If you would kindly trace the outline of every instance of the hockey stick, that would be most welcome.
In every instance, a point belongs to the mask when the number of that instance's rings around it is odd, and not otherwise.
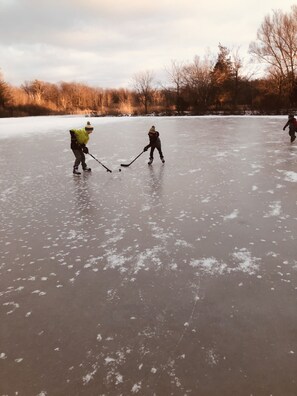
[[[122,167],[128,167],[138,158],[146,151],[144,149],[141,153],[128,164],[121,164]]]
[[[96,158],[92,155],[93,154],[87,153],[92,157],[101,165],[108,171],[106,172],[110,172],[110,173],[113,171],[108,168],[103,164]]]

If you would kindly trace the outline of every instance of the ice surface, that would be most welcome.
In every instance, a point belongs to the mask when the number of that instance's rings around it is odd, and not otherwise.
[[[74,116],[0,119],[0,198],[1,212],[0,235],[0,395],[208,395],[297,395],[296,370],[297,332],[297,263],[296,259],[297,221],[297,143],[291,144],[288,133],[281,131],[287,117],[86,118]],[[69,128],[82,128],[89,119],[95,127],[88,146],[93,155],[114,171],[110,174],[90,156],[87,161],[93,172],[76,177],[71,174],[74,158],[70,148]],[[147,133],[152,124],[159,130],[166,162],[162,164],[156,152],[153,166],[147,166],[149,152],[144,153],[129,167],[118,172],[121,163],[131,162],[148,142]]]

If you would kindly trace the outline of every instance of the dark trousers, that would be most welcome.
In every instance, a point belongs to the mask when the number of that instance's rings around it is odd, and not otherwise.
[[[85,156],[82,150],[83,149],[72,149],[73,152],[76,159],[75,158],[74,167],[76,170],[80,164],[80,163],[82,164],[82,168],[85,169],[87,166],[85,160]]]
[[[295,132],[296,132],[295,127],[293,128],[289,128],[289,134],[291,138],[291,142],[292,142],[296,139]]]
[[[161,148],[161,143],[155,145],[151,145],[150,156],[151,159],[155,158],[153,156],[153,154],[155,149],[157,149],[159,153],[161,159],[163,158],[163,154]]]

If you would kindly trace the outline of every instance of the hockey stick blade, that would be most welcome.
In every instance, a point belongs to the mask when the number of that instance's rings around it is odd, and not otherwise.
[[[100,165],[104,167],[107,171],[108,172],[113,173],[111,172],[113,171],[108,168],[95,157],[90,153],[88,153],[91,157],[97,161]]]
[[[144,149],[141,153],[128,164],[121,164],[122,167],[128,167],[138,158],[146,151]]]

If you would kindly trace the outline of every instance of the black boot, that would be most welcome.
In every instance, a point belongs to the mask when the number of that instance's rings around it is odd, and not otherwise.
[[[149,165],[151,165],[153,162],[153,158],[150,158],[148,164]]]
[[[82,169],[84,170],[83,171],[87,172],[91,172],[91,168],[86,167]]]
[[[81,175],[81,172],[79,172],[77,167],[74,167],[73,170],[73,174],[76,175]]]

